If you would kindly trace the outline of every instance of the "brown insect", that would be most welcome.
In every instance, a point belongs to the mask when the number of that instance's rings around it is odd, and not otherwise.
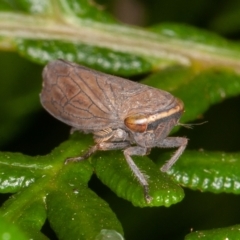
[[[73,161],[80,161],[87,158],[98,150],[107,150],[124,149],[123,153],[129,166],[144,189],[145,201],[150,202],[152,198],[149,195],[149,191],[147,178],[135,164],[131,157],[133,155],[137,155],[142,156],[148,154],[153,147],[168,148],[172,148],[177,147],[178,149],[168,162],[162,166],[161,171],[165,172],[169,170],[183,152],[187,144],[188,140],[182,137],[167,137],[172,128],[177,124],[184,110],[183,102],[164,90],[157,89],[138,83],[114,76],[109,75],[63,60],[57,60],[49,63],[44,69],[43,74],[43,89],[40,96],[42,105],[51,115],[78,130],[88,133],[93,133],[96,144],[83,156],[67,159],[66,162]]]

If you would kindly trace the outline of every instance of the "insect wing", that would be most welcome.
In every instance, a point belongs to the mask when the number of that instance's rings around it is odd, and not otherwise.
[[[40,95],[41,102],[45,109],[56,118],[75,128],[89,131],[101,129],[109,127],[114,122],[117,120],[114,113],[109,105],[102,89],[104,82],[101,82],[102,78],[94,73],[89,69],[82,67],[78,65],[61,60],[57,60],[48,64],[44,69],[43,74],[43,89]]]

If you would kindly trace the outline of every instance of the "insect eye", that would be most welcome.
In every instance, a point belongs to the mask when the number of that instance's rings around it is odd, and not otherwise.
[[[131,130],[134,132],[138,132],[141,133],[146,131],[148,124],[147,117],[145,115],[137,114],[136,115],[132,115],[128,117],[124,120],[124,124]]]

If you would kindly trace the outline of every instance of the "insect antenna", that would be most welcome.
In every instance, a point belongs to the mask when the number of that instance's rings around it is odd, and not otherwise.
[[[203,125],[204,124],[208,122],[209,121],[205,121],[203,122],[194,124],[192,123],[187,124],[181,123],[176,124],[179,126],[181,126],[189,129],[193,129],[193,126]]]

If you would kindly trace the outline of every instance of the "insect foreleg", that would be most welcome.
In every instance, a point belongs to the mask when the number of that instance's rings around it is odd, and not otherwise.
[[[185,149],[187,145],[188,141],[188,139],[183,137],[166,137],[162,142],[157,144],[158,147],[165,148],[171,148],[178,147],[177,151],[174,154],[161,168],[162,173],[163,172],[167,172],[178,159],[181,155]]]
[[[133,146],[135,147],[130,147],[124,150],[124,155],[126,159],[129,166],[133,172],[137,179],[143,187],[144,191],[144,195],[147,202],[150,203],[152,199],[153,198],[149,196],[149,186],[148,184],[146,175],[144,175],[136,165],[130,156],[134,155],[143,156],[147,154],[148,150],[149,149],[137,146]]]

